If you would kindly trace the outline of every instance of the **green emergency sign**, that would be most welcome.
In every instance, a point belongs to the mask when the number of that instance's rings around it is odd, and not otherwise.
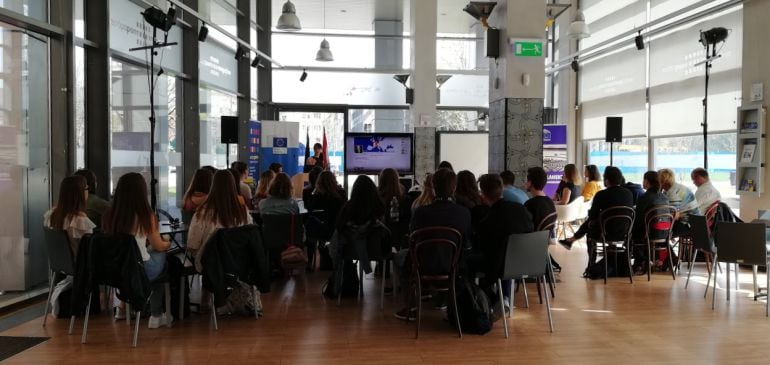
[[[543,57],[543,43],[538,41],[514,41],[514,56],[521,57]]]

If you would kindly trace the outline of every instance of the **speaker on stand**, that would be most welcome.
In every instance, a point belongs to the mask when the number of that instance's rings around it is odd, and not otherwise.
[[[232,143],[238,144],[238,116],[221,116],[221,143],[226,144],[226,164],[228,169],[230,167],[229,156],[229,145]]]
[[[613,157],[614,143],[618,143],[622,142],[622,117],[606,117],[606,135],[605,142],[610,143],[610,166],[613,166]]]

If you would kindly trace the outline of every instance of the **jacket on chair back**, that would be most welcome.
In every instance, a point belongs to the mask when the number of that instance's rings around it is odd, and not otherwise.
[[[118,299],[142,309],[149,297],[151,289],[149,280],[144,269],[144,262],[133,235],[117,234],[110,235],[99,233],[93,235],[87,235],[81,241],[75,264],[75,274],[72,292],[72,305],[73,313],[82,313],[88,301],[88,296],[97,285],[107,285],[118,289]]]
[[[203,286],[219,300],[226,298],[227,287],[235,287],[238,280],[250,285],[256,285],[262,294],[270,291],[269,274],[269,265],[266,251],[263,245],[258,227],[254,225],[246,225],[240,227],[223,229],[219,229],[210,239],[202,253],[203,279]]]

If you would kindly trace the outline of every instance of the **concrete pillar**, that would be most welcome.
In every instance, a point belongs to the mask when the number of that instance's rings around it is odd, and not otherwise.
[[[749,97],[753,83],[763,83],[765,92],[764,101],[756,103],[768,106],[768,88],[770,84],[770,70],[767,66],[770,62],[770,45],[767,41],[770,37],[770,27],[767,27],[767,14],[770,14],[770,0],[746,0],[743,5],[743,31],[742,84],[743,106],[753,105]],[[770,194],[766,186],[760,197],[740,196],[740,215],[742,219],[749,221],[756,218],[758,209],[766,209],[770,204]],[[767,162],[762,177],[765,186],[769,183]],[[770,148],[765,148],[764,162],[770,161]],[[738,153],[740,153],[742,146],[738,146]]]
[[[500,57],[496,60],[490,58],[490,65],[489,168],[489,172],[499,172],[506,169],[513,171],[517,176],[525,176],[527,167],[542,166],[542,133],[544,97],[544,61],[542,57],[516,57],[509,43],[509,39],[518,39],[539,40],[545,46],[545,2],[525,0],[509,0],[505,2],[498,2],[489,20],[490,26],[500,30]],[[518,178],[517,185],[522,185],[524,179]]]
[[[374,19],[373,26],[376,36],[394,36],[394,38],[375,38],[375,69],[397,70],[403,68],[403,42],[401,38],[396,38],[396,36],[402,36],[404,28],[402,17],[403,11],[397,12],[388,9],[381,12],[390,14],[382,14],[391,19]],[[377,109],[374,113],[374,123],[373,127],[375,132],[404,132],[404,127],[403,112],[400,110]],[[384,6],[378,6],[377,8],[378,12]],[[398,1],[393,4],[400,4]]]
[[[410,17],[411,41],[411,74],[409,84],[414,90],[414,102],[410,108],[411,123],[415,128],[415,174],[416,179],[422,179],[427,172],[435,171],[435,149],[420,147],[435,144],[436,89],[436,43],[437,21],[437,0],[410,1],[411,7]]]

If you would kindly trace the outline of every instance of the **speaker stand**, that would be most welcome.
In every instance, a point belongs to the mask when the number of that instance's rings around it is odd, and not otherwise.
[[[614,142],[610,142],[610,166],[614,166],[613,161],[613,152],[614,148],[613,146]]]
[[[226,147],[226,168],[228,168],[230,167],[229,156],[229,147],[230,143],[225,143]]]

